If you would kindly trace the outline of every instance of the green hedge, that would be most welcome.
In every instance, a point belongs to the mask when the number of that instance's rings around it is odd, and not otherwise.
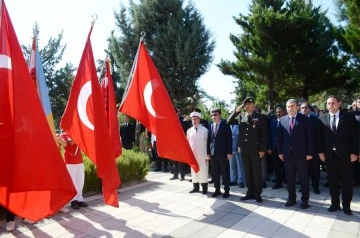
[[[139,181],[143,180],[149,170],[149,157],[145,154],[141,152],[137,152],[130,150],[122,149],[122,156],[116,159],[117,168],[120,174],[122,185],[134,181]],[[89,158],[83,154],[84,163],[85,171],[85,179],[83,192],[101,191],[101,179],[97,178],[95,165],[91,162]],[[5,218],[5,214],[1,206],[0,209],[0,220]]]
[[[120,175],[122,185],[134,181],[139,181],[143,180],[149,170],[149,157],[145,154],[141,152],[137,152],[130,150],[122,149],[122,155],[118,158],[116,160],[117,167]],[[101,180],[97,177],[96,172],[96,168],[94,164],[90,160],[87,156],[83,155],[84,160],[85,174],[85,180],[83,192],[97,191],[101,191]]]

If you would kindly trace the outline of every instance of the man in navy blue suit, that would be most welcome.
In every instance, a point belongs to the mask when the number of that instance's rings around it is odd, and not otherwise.
[[[287,180],[288,200],[285,204],[286,208],[296,204],[296,170],[300,178],[302,195],[300,208],[305,209],[309,207],[309,189],[308,166],[308,160],[312,159],[314,151],[314,144],[312,126],[309,118],[299,113],[298,112],[298,105],[296,99],[289,99],[286,104],[286,107],[288,114],[280,119],[280,124],[278,130],[278,148],[279,158],[284,161]]]
[[[207,153],[210,159],[212,170],[212,177],[214,181],[215,192],[212,195],[213,198],[221,194],[220,187],[220,169],[223,177],[224,192],[223,197],[225,198],[229,197],[230,183],[230,177],[229,160],[232,155],[232,135],[231,130],[229,125],[226,121],[221,119],[221,109],[211,109],[211,115],[212,123],[210,124],[208,129],[209,133],[208,138]]]

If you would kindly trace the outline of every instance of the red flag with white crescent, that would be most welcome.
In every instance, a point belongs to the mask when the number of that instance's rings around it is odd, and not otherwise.
[[[27,66],[7,10],[4,1],[0,0],[0,108],[0,205],[5,207],[16,215],[35,221],[54,214],[76,195],[75,188],[54,140],[35,87]]]
[[[167,92],[164,84],[151,58],[142,42],[141,42],[134,74],[128,90],[122,103],[118,110],[138,120],[156,136],[156,145],[159,156],[173,160],[189,164],[198,173],[199,167],[197,162],[186,138],[170,98]]]
[[[100,87],[96,71],[90,38],[93,27],[91,27],[86,43],[77,73],[72,86],[67,106],[60,123],[61,127],[73,140],[79,147],[92,161],[96,165],[97,175],[102,181],[104,199],[106,204],[118,207],[118,198],[117,189],[120,185],[120,180],[115,160],[113,154],[113,149],[109,134],[108,128],[105,116],[104,101],[100,91]]]

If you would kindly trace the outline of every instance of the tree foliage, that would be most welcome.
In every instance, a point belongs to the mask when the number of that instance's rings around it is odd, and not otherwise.
[[[207,71],[209,66],[213,59],[212,55],[215,45],[215,43],[210,32],[203,23],[203,18],[195,7],[190,1],[184,8],[182,0],[140,0],[139,5],[131,1],[128,10],[122,5],[119,12],[115,13],[116,25],[120,33],[120,37],[113,33],[110,38],[109,50],[113,53],[116,62],[116,66],[120,76],[122,87],[125,87],[136,53],[141,33],[145,33],[144,37],[144,41],[161,76],[165,84],[169,94],[175,105],[182,108],[189,107],[196,104],[202,94],[196,81]]]
[[[349,75],[348,58],[339,51],[336,40],[336,30],[320,7],[314,7],[311,1],[299,0],[286,1],[282,0],[267,1],[263,0],[253,0],[248,15],[241,14],[233,19],[242,29],[244,33],[238,36],[231,35],[230,39],[236,48],[235,55],[237,59],[234,63],[224,59],[217,65],[224,74],[231,75],[239,80],[237,88],[238,100],[249,95],[256,97],[263,107],[267,106],[271,108],[276,104],[286,101],[289,97],[306,98],[318,92],[338,87],[344,88],[353,85],[353,81]]]

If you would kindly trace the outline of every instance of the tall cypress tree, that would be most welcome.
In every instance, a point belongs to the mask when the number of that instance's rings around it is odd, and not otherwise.
[[[116,64],[119,68],[120,76],[124,87],[130,71],[136,52],[141,32],[145,32],[144,41],[165,84],[171,98],[176,106],[183,108],[193,105],[198,99],[200,92],[197,80],[207,71],[209,66],[213,59],[212,55],[215,45],[215,43],[210,32],[203,23],[203,18],[191,2],[183,8],[183,0],[141,0],[139,4],[131,2],[128,11],[122,6],[119,12],[115,14],[117,27],[121,34],[120,37],[116,37],[115,33],[111,36],[110,41],[109,50],[113,53]]]

